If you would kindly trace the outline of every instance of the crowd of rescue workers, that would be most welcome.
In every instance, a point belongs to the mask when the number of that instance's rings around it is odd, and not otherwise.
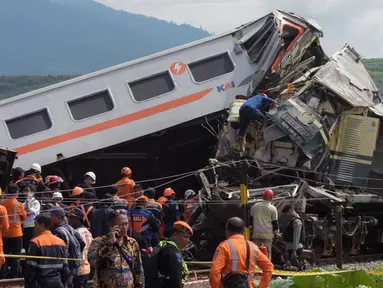
[[[187,283],[189,270],[182,254],[194,232],[188,222],[193,211],[199,204],[198,195],[192,190],[187,190],[184,194],[184,199],[176,201],[176,192],[171,188],[166,188],[160,198],[155,201],[156,189],[136,184],[132,177],[132,170],[126,166],[121,169],[121,180],[105,189],[96,189],[96,173],[90,172],[85,173],[83,182],[68,191],[60,190],[63,180],[60,176],[50,175],[43,179],[41,166],[34,162],[26,172],[20,166],[12,170],[12,181],[2,195],[3,199],[0,206],[0,223],[1,227],[0,246],[1,279],[23,277],[25,287],[88,287],[88,283],[91,279],[93,287],[161,287],[176,288],[183,287]],[[279,232],[277,210],[272,204],[273,192],[270,188],[264,191],[264,201],[255,204],[251,209],[253,232],[251,241],[246,241],[244,236],[245,222],[239,217],[230,218],[226,224],[226,239],[217,248],[212,262],[209,282],[212,287],[254,287],[255,269],[257,265],[262,271],[257,288],[266,288],[271,280],[274,267],[270,260],[272,242],[275,234]],[[288,204],[283,211],[291,220],[284,233],[289,261],[296,261],[299,247],[302,222],[292,206]],[[20,259],[25,259],[21,266]]]

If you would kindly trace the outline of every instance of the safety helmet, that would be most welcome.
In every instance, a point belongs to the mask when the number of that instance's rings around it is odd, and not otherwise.
[[[63,200],[63,198],[62,193],[58,192],[54,192],[52,198],[52,200]]]
[[[269,188],[266,188],[264,191],[263,195],[263,199],[266,200],[273,200],[274,196],[274,192]]]
[[[76,186],[72,191],[71,195],[72,197],[77,196],[78,196],[84,192],[84,189],[80,187]]]
[[[128,167],[123,167],[121,170],[121,175],[127,175],[132,174],[132,170]]]
[[[169,197],[176,194],[174,190],[173,189],[169,187],[170,188],[166,188],[164,191],[163,196],[165,197]]]
[[[45,180],[46,184],[51,185],[52,185],[56,183],[63,183],[63,179],[59,176],[55,175],[50,175],[48,176],[47,176]]]
[[[185,192],[184,197],[186,199],[188,199],[196,195],[196,192],[195,194],[194,190],[189,189]]]
[[[176,230],[189,234],[191,237],[193,234],[193,230],[190,226],[190,225],[183,221],[178,221],[173,224],[173,229]]]
[[[39,172],[40,174],[41,172],[41,167],[38,163],[34,163],[30,166],[30,170],[35,170]]]
[[[94,173],[90,171],[86,173],[85,172],[84,176],[90,176],[88,177],[92,178],[93,182],[91,183],[94,184],[96,183],[96,177],[95,173]]]

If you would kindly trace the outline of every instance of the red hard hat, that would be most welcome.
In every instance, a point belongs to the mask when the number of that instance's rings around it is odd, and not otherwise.
[[[269,188],[268,188],[264,190],[263,199],[266,200],[273,200],[274,196],[274,192]]]
[[[123,167],[121,170],[121,174],[123,175],[127,175],[132,174],[132,172],[130,168],[128,167]]]

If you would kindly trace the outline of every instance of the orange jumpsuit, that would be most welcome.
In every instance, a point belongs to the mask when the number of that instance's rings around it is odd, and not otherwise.
[[[9,227],[8,214],[6,208],[0,204],[0,254],[4,254],[3,249],[2,233],[1,232],[3,230],[7,230]],[[0,256],[0,269],[5,262],[5,258],[2,256]]]
[[[9,198],[4,200],[0,203],[0,204],[4,206],[6,209],[8,214],[9,228],[6,230],[2,229],[2,236],[5,238],[11,238],[22,237],[23,235],[22,230],[21,223],[25,221],[27,217],[26,212],[22,203],[16,200],[18,199],[14,198]]]
[[[118,188],[118,197],[127,201],[128,203],[128,208],[130,208],[133,206],[134,198],[133,189],[135,185],[135,182],[131,179],[128,177],[123,177],[121,180],[116,183],[116,184]]]
[[[217,248],[212,263],[210,275],[210,279],[209,279],[211,287],[218,288],[224,288],[222,280],[224,275],[234,271],[238,272],[247,273],[246,268],[246,241],[243,235],[237,233],[221,243]],[[271,280],[274,267],[270,260],[263,254],[255,244],[249,241],[250,249],[250,264],[249,269],[250,273],[249,282],[249,287],[255,288],[253,283],[254,277],[254,272],[257,265],[263,272],[262,278],[258,288],[267,288]]]

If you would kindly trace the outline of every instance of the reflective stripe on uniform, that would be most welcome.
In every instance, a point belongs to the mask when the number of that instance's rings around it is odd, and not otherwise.
[[[230,238],[227,242],[230,248],[232,261],[232,271],[230,272],[237,272],[238,270],[238,259],[237,252],[235,248],[234,244]],[[249,245],[253,252],[254,268],[256,264],[257,254],[256,248],[254,244],[248,241],[245,241],[250,244]],[[254,273],[251,271],[247,271],[250,273],[248,276],[249,281],[250,279],[254,278]],[[222,274],[223,279],[227,274],[223,273]],[[215,252],[213,260],[216,256],[217,252]],[[249,253],[251,253],[250,250]]]
[[[27,260],[26,263],[26,264],[31,266],[36,267],[43,269],[59,269],[63,268],[63,263],[55,264],[40,264],[35,261],[31,260]]]
[[[18,207],[18,201],[16,200],[13,211],[13,220],[10,220],[9,223],[16,223],[20,222],[20,220],[17,209]]]
[[[234,246],[234,244],[230,238],[227,242],[230,248],[232,261],[232,272],[236,272],[238,267],[238,258],[236,250]],[[227,275],[224,273],[222,273],[223,277],[223,278]]]

